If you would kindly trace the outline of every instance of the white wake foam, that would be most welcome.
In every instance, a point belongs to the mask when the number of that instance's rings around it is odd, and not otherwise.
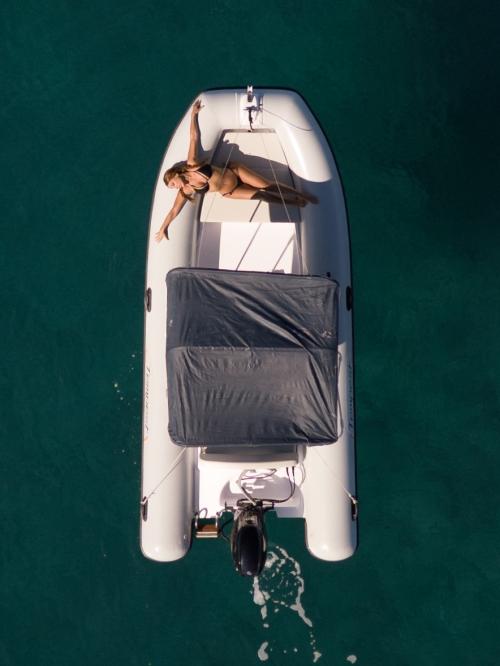
[[[302,597],[305,587],[300,565],[285,549],[279,546],[273,546],[268,552],[265,567],[260,577],[254,577],[252,594],[254,603],[259,606],[264,629],[268,631],[271,627],[273,616],[281,611],[291,612],[291,618],[296,618],[307,627],[312,663],[316,663],[323,654],[317,650],[312,621],[307,615],[302,602]],[[276,641],[269,640],[263,643],[257,653],[261,661],[268,660],[273,649],[277,651]],[[280,652],[286,654],[290,652],[298,653],[299,649],[296,645],[285,649],[280,648]]]

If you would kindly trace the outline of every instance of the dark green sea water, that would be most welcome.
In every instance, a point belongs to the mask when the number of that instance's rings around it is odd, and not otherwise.
[[[499,152],[499,3],[493,2],[378,0],[230,2],[99,2],[7,0],[1,7],[2,86],[1,118],[2,334],[0,383],[2,456],[1,495],[1,666],[259,665],[263,643],[269,664],[311,664],[317,650],[322,666],[494,666],[500,661],[499,400],[499,310],[500,222],[498,212]],[[290,608],[291,564],[273,593],[280,611],[265,625],[250,582],[233,575],[225,543],[198,542],[184,561],[162,566],[142,558],[138,542],[144,268],[150,199],[159,163],[176,122],[199,90],[248,84],[297,88],[309,102],[333,145],[344,182],[350,218],[355,292],[358,482],[361,501],[360,548],[353,558],[336,566],[312,559],[305,549],[301,523],[270,520],[270,539],[300,564],[304,586],[301,602],[312,629]]]

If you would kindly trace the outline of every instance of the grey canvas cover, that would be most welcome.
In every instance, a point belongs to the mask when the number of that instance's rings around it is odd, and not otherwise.
[[[169,430],[172,441],[183,446],[247,446],[303,444],[314,445],[330,443],[337,439],[337,283],[323,277],[191,268],[177,268],[167,274],[167,359]]]

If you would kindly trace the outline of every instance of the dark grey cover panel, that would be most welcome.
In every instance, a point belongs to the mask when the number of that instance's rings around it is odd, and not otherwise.
[[[328,278],[269,273],[180,268],[168,272],[167,355],[169,434],[176,444],[188,446],[206,446],[324,444],[337,440],[337,284]]]

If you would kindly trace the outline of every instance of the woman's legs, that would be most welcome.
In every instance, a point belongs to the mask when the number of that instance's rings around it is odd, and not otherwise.
[[[306,199],[299,195],[284,193],[281,195],[273,189],[263,188],[258,188],[243,184],[237,186],[235,189],[222,195],[226,198],[251,200],[259,200],[274,204],[281,204],[296,205],[302,207],[307,203]]]
[[[230,167],[235,174],[243,183],[251,186],[259,190],[264,189],[277,194],[281,201],[281,194],[287,203],[295,203],[295,201],[287,201],[286,193],[295,195],[295,199],[299,198],[305,202],[315,203],[316,199],[280,182],[275,182],[265,178],[247,167],[239,163],[232,163]]]
[[[230,167],[234,174],[240,179],[243,184],[247,184],[254,188],[259,189],[269,186],[272,182],[240,163],[231,163]]]
[[[263,201],[272,204],[281,204],[296,205],[303,208],[307,203],[306,199],[300,195],[290,193],[281,191],[281,194],[273,185],[268,187],[257,190],[253,196],[252,199]]]
[[[245,199],[247,200],[252,199],[255,193],[259,191],[258,188],[243,184],[238,184],[234,189],[221,195],[225,198],[240,199]]]
[[[280,197],[280,193],[284,196],[288,194],[291,194],[299,197],[307,203],[317,203],[317,199],[313,196],[297,190],[280,182],[276,183],[276,182],[269,185],[266,189],[275,192]]]

